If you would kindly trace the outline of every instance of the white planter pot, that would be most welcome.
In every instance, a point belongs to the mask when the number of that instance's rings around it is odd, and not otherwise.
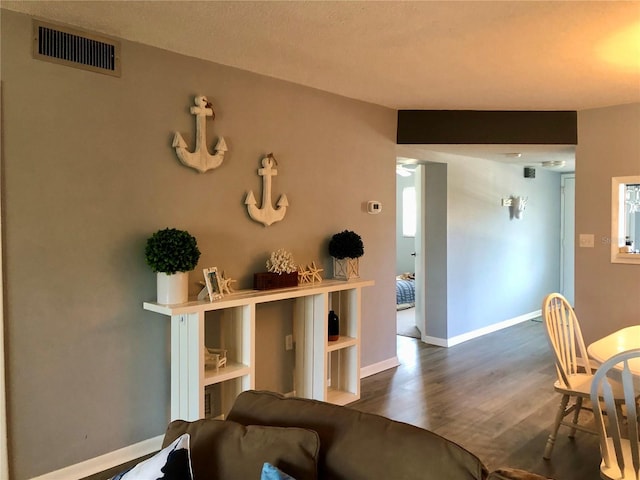
[[[157,302],[161,304],[176,304],[188,302],[188,272],[176,272],[175,274],[167,275],[166,273],[158,272],[157,275]]]
[[[336,259],[334,256],[333,261],[334,269],[333,267],[334,275],[334,279],[339,279],[348,280],[354,278],[359,278],[359,258],[352,258]]]

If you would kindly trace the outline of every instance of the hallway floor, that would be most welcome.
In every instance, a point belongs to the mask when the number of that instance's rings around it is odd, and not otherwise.
[[[420,339],[420,332],[416,326],[415,321],[415,307],[411,307],[397,311],[397,334],[402,336],[415,338]]]

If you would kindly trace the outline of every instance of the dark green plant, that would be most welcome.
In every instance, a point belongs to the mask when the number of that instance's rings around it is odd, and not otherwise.
[[[173,228],[168,228],[155,232],[147,241],[145,251],[146,262],[154,272],[162,272],[168,274],[173,274],[177,272],[187,272],[193,270],[197,264],[201,253],[198,248],[196,239],[186,231],[180,230]]]
[[[330,255],[338,259],[351,258],[360,258],[364,253],[364,247],[361,237],[353,231],[346,230],[333,235],[329,243],[329,247],[328,247]]]

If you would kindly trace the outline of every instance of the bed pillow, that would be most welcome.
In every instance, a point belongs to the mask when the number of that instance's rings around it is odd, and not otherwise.
[[[265,461],[298,480],[316,480],[318,456],[320,443],[318,435],[315,431],[294,427],[246,426],[227,420],[218,420],[202,419],[191,422],[177,420],[168,425],[163,445],[167,445],[183,434],[188,433],[191,439],[191,458],[193,474],[196,479],[222,478],[227,479],[259,479]]]
[[[193,480],[190,458],[189,445],[190,436],[187,433],[178,437],[154,456],[138,464],[132,468],[114,476],[111,480],[154,480],[160,478],[172,478],[183,480]]]

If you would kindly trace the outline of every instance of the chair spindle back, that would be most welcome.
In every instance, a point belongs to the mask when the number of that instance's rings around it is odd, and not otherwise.
[[[600,447],[603,463],[600,470],[610,478],[632,478],[629,474],[635,475],[635,480],[640,480],[640,448],[638,422],[638,414],[636,400],[638,393],[639,378],[635,377],[629,367],[629,360],[640,357],[640,349],[634,349],[617,354],[604,362],[596,372],[592,381],[591,394],[596,425],[600,439]],[[621,410],[616,404],[611,384],[612,379],[621,379],[624,395],[624,403],[626,407],[626,416],[622,418],[620,414]]]
[[[555,355],[555,362],[559,380],[568,388],[572,388],[571,381],[571,376],[579,373],[579,367],[584,367],[578,360],[579,356],[584,362],[588,361],[588,357],[579,323],[573,309],[565,297],[558,293],[551,293],[544,298],[542,308],[545,325],[550,343]],[[586,374],[591,374],[590,370],[587,368]]]

